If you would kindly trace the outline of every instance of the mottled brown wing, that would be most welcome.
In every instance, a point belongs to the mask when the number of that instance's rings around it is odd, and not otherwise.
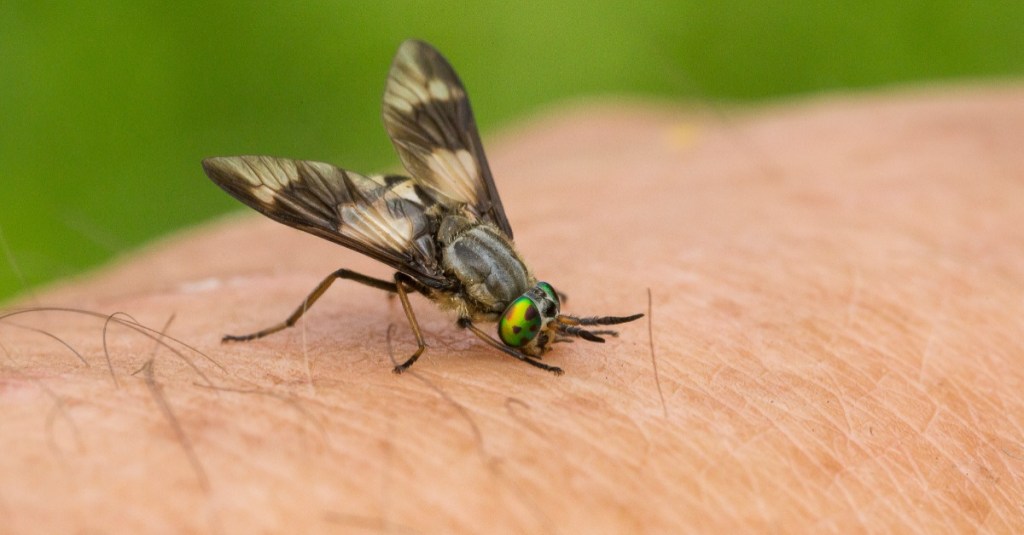
[[[406,176],[364,176],[324,163],[259,156],[212,157],[203,161],[204,171],[216,184],[243,203],[277,221],[342,245],[371,257],[409,275],[436,289],[449,286],[440,266],[433,235],[437,222],[432,207],[437,204],[431,194]]]
[[[465,89],[452,67],[436,49],[421,41],[409,40],[401,44],[391,67],[383,100],[383,115],[385,126],[404,165],[415,180],[455,203],[466,205],[478,218],[492,222],[510,238],[514,235],[505,214],[487,162]]]

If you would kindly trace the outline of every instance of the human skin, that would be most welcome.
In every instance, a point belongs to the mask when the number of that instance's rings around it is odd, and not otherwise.
[[[566,370],[561,377],[524,365],[482,344],[421,296],[411,298],[429,347],[407,374],[390,371],[416,347],[399,303],[378,290],[339,280],[296,327],[254,342],[220,344],[221,334],[250,332],[282,320],[325,275],[342,266],[386,279],[389,270],[351,251],[255,216],[233,217],[162,241],[88,276],[28,295],[8,308],[63,306],[100,314],[32,311],[0,320],[0,532],[508,532],[541,533],[660,532],[1013,532],[1024,528],[1024,145],[1024,87],[952,88],[815,99],[714,119],[671,106],[607,104],[567,108],[488,140],[489,157],[520,251],[538,277],[570,296],[562,310],[579,315],[649,314],[604,343],[559,344],[544,360]],[[150,338],[129,327],[132,320],[118,311],[153,330]]]

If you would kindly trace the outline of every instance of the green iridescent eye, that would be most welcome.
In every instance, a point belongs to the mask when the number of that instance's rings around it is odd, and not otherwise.
[[[508,306],[498,322],[498,328],[499,336],[506,345],[512,347],[522,347],[535,338],[539,332],[542,323],[540,313],[536,304],[530,297],[524,295],[516,299]]]
[[[538,282],[537,285],[555,304],[560,306],[560,300],[557,293],[554,289],[549,283],[543,282]]]

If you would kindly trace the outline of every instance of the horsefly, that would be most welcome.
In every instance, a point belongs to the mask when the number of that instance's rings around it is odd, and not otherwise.
[[[202,161],[205,172],[217,185],[245,204],[276,221],[342,245],[377,260],[396,270],[392,280],[379,279],[341,268],[325,278],[285,321],[249,335],[225,335],[223,341],[242,341],[260,338],[292,326],[337,279],[347,279],[398,295],[418,346],[415,352],[392,371],[399,374],[411,366],[425,350],[426,343],[409,302],[408,292],[417,292],[458,315],[458,323],[492,347],[533,366],[561,375],[562,369],[539,361],[555,342],[577,338],[597,343],[615,331],[585,329],[634,321],[644,315],[580,317],[560,313],[563,296],[548,283],[536,279],[513,246],[513,236],[486,159],[464,87],[452,67],[436,49],[421,41],[409,40],[400,45],[391,67],[383,98],[383,119],[387,131],[410,176],[386,175],[365,176],[324,163],[259,156],[214,157]],[[497,340],[477,327],[477,322],[497,322]]]

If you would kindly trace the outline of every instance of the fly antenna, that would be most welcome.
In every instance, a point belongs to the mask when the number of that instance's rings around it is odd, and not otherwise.
[[[559,332],[569,335],[579,337],[588,341],[602,343],[606,341],[596,334],[581,327],[559,323],[558,328]]]
[[[590,317],[577,317],[569,315],[560,315],[556,318],[560,324],[569,325],[613,325],[635,321],[645,315],[641,313],[629,316],[621,317],[612,316]]]

